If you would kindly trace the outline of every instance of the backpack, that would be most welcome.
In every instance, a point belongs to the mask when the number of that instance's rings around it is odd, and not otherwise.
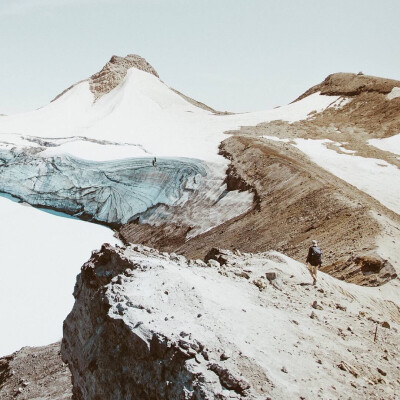
[[[316,246],[313,246],[309,249],[311,249],[310,264],[314,265],[318,265],[322,263],[321,262],[322,252],[320,248]]]

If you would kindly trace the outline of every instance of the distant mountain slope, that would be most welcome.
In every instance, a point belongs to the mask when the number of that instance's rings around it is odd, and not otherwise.
[[[15,134],[52,138],[79,137],[123,143],[140,144],[150,155],[180,157],[186,156],[215,162],[223,162],[222,157],[218,156],[218,144],[225,138],[224,131],[238,129],[243,125],[253,125],[266,121],[280,119],[291,122],[306,118],[311,111],[319,112],[330,106],[337,105],[338,96],[322,96],[316,93],[294,104],[275,109],[258,112],[232,115],[217,112],[211,108],[169,87],[159,79],[157,72],[142,57],[130,55],[124,58],[114,56],[100,71],[87,80],[79,82],[59,95],[49,104],[32,112],[2,117],[0,121],[0,133]]]
[[[337,73],[328,76],[323,82],[313,87],[300,96],[296,101],[299,101],[315,93],[320,93],[323,95],[345,96],[353,100],[345,105],[341,113],[332,113],[328,112],[323,115],[315,115],[315,126],[319,125],[328,127],[331,124],[335,124],[340,131],[348,125],[348,130],[354,128],[357,135],[364,133],[376,138],[388,137],[400,133],[400,96],[395,94],[400,90],[400,81],[393,80],[364,75],[358,75],[347,73]]]

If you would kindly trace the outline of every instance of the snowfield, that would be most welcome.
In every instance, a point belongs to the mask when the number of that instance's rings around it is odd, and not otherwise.
[[[93,161],[109,161],[130,158],[142,158],[150,155],[140,146],[128,144],[106,144],[91,142],[86,140],[79,139],[73,140],[61,144],[57,146],[50,147],[40,153],[40,156],[45,158],[59,156],[64,156],[68,155],[77,158]]]
[[[349,154],[341,154],[333,150],[327,148],[326,144],[334,142],[328,140],[294,139],[295,146],[307,155],[314,162],[326,170],[368,194],[376,199],[382,204],[396,213],[400,214],[399,188],[400,188],[400,171],[397,167],[382,160],[362,157]]]
[[[2,225],[0,240],[2,252],[0,268],[2,287],[0,291],[0,356],[6,355],[24,346],[46,345],[60,339],[62,335],[62,322],[74,303],[72,293],[76,277],[83,262],[87,260],[92,250],[100,247],[103,242],[120,243],[113,236],[113,232],[108,228],[75,219],[60,217],[11,200],[0,196],[0,218]]]
[[[310,158],[314,162],[324,169],[369,195],[394,212],[400,214],[400,171],[398,167],[389,163],[384,160],[363,157],[355,155],[356,151],[347,149],[342,146],[346,143],[337,143],[327,139],[312,139],[298,138],[290,139],[265,135],[261,137],[269,140],[287,143],[296,147]],[[367,142],[378,148],[400,154],[400,134],[386,139],[372,139]],[[337,146],[341,153],[327,147],[328,144],[333,144]]]
[[[163,157],[183,157],[196,158],[206,161],[221,162],[222,157],[217,155],[219,143],[226,138],[225,131],[237,129],[244,125],[255,125],[259,123],[280,119],[291,122],[307,118],[310,113],[319,112],[329,107],[340,107],[344,99],[336,96],[324,96],[316,93],[300,101],[271,110],[233,115],[217,115],[194,106],[173,91],[155,76],[132,67],[118,87],[95,102],[87,81],[78,84],[49,105],[28,113],[2,117],[0,121],[0,133],[17,134],[50,138],[63,138],[76,136],[122,143],[140,144],[148,154]],[[94,146],[77,148],[69,145],[54,150],[51,155],[60,154],[66,152],[87,159],[98,159]]]

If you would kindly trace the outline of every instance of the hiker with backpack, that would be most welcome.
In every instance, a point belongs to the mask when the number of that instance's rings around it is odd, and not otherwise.
[[[310,264],[309,269],[311,275],[313,279],[313,283],[314,287],[316,285],[317,275],[317,271],[319,267],[321,267],[322,262],[321,257],[322,259],[322,252],[320,248],[319,249],[318,244],[316,240],[312,240],[312,245],[309,249],[308,254],[306,261],[307,264]]]

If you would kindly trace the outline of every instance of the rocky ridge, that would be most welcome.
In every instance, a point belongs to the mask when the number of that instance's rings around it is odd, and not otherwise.
[[[295,101],[298,101],[314,93],[319,92],[325,95],[354,96],[360,95],[362,93],[373,92],[381,94],[386,94],[390,93],[393,87],[400,86],[400,82],[392,79],[386,79],[362,74],[346,73],[335,73],[330,75],[321,83],[314,86],[298,97]]]
[[[383,288],[366,289],[338,281],[324,274],[319,274],[318,287],[311,286],[309,273],[304,266],[276,252],[258,254],[213,250],[207,257],[207,264],[199,259],[190,261],[179,255],[162,253],[147,247],[135,245],[125,248],[104,245],[82,268],[74,291],[75,305],[64,324],[62,355],[72,371],[75,399],[123,399],[130,398],[151,399],[236,399],[338,398],[344,393],[352,398],[395,399],[395,393],[400,389],[399,370],[396,360],[399,356],[399,330],[398,283],[389,283]]]

